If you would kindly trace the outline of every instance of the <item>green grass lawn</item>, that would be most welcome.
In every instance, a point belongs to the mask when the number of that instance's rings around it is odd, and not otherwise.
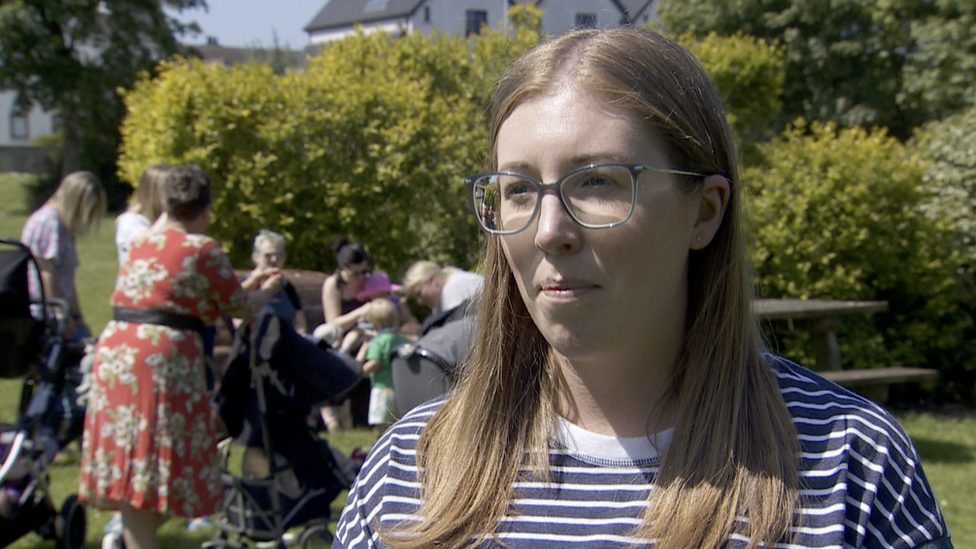
[[[928,413],[910,413],[898,418],[919,449],[926,474],[940,502],[951,532],[956,549],[976,549],[976,420],[976,415],[949,417]],[[107,217],[99,233],[81,238],[77,242],[81,264],[76,281],[82,308],[93,330],[100,331],[111,315],[108,300],[113,287],[117,266],[112,217]],[[28,214],[23,207],[22,177],[0,174],[0,235],[18,237]],[[55,500],[59,503],[76,490],[79,471],[77,455],[68,453],[67,459],[51,465],[50,473]],[[161,529],[160,544],[163,549],[197,546],[213,536],[213,528],[192,533],[186,532],[186,520],[172,520]],[[11,421],[15,417],[21,382],[14,380],[0,380],[0,419]],[[329,436],[332,445],[347,453],[357,446],[370,446],[375,439],[370,431],[358,430]],[[87,549],[98,549],[103,527],[111,514],[90,509]],[[54,548],[54,541],[46,542],[32,533],[10,546],[15,549]],[[332,504],[332,517],[337,517],[344,502],[343,494]]]

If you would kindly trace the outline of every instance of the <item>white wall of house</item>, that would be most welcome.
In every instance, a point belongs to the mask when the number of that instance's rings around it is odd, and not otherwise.
[[[577,26],[576,20],[578,15],[589,15],[594,16],[595,22],[594,27],[598,28],[619,27],[622,19],[622,13],[615,3],[610,0],[547,0],[538,5],[543,10],[542,27],[544,32],[551,35],[560,33],[571,29]]]
[[[506,0],[425,0],[413,14],[399,18],[363,24],[364,32],[369,33],[380,30],[396,35],[415,30],[428,33],[435,28],[454,34],[465,34],[468,12],[474,10],[484,12],[487,25],[496,28],[501,25],[509,5]],[[594,26],[602,28],[619,26],[623,15],[613,0],[545,0],[538,5],[543,11],[542,30],[549,35],[557,34],[578,26],[577,15],[591,15],[595,20]],[[310,44],[322,43],[342,38],[354,32],[351,28],[342,27],[310,33]]]
[[[14,117],[14,110],[15,93],[10,91],[0,91],[0,146],[30,146],[33,139],[41,135],[53,133],[53,114],[36,107],[31,110],[26,117]]]
[[[395,36],[412,30],[411,22],[403,18],[393,19],[366,23],[362,25],[364,34],[370,34],[379,31],[385,32]],[[334,29],[320,30],[310,33],[309,40],[310,44],[321,44],[344,38],[355,33],[355,29],[351,27],[339,27]]]
[[[426,33],[435,27],[453,34],[464,35],[466,30],[466,17],[469,10],[485,12],[485,20],[488,26],[497,28],[502,22],[508,6],[508,2],[504,0],[426,0],[415,13],[414,19],[416,28]],[[430,21],[425,20],[429,7]]]

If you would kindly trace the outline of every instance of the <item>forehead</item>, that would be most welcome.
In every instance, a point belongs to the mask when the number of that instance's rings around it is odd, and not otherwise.
[[[283,251],[284,247],[283,243],[275,239],[269,238],[265,238],[258,244],[257,248],[259,252],[266,253],[270,253]]]
[[[563,85],[553,93],[535,97],[515,107],[499,128],[496,143],[496,162],[499,170],[525,172],[526,168],[557,164],[561,169],[566,170],[590,163],[620,162],[625,163],[647,163],[660,167],[669,167],[659,138],[642,119],[630,112],[609,107],[604,99],[573,86]]]

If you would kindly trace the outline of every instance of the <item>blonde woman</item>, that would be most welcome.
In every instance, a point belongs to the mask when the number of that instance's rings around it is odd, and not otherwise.
[[[478,328],[472,352],[453,394],[408,413],[378,441],[350,492],[333,547],[430,547],[587,548],[653,546],[658,548],[855,547],[951,547],[946,527],[910,440],[882,408],[787,361],[764,353],[750,305],[751,286],[741,228],[738,173],[720,96],[692,55],[660,35],[634,28],[575,31],[544,42],[515,62],[496,87],[490,135],[491,172],[466,179],[477,220],[487,234]]]
[[[163,212],[163,205],[161,195],[162,185],[167,175],[174,167],[170,165],[162,163],[149,166],[141,175],[136,189],[126,210],[115,219],[116,230],[115,239],[120,266],[124,263],[124,258],[134,237],[143,232],[148,231],[153,223]]]
[[[433,314],[449,311],[469,301],[480,293],[483,283],[483,276],[454,267],[441,267],[432,261],[422,260],[414,263],[407,271],[404,276],[404,288],[420,303],[430,308]]]
[[[80,263],[75,245],[76,237],[83,235],[99,225],[106,211],[106,194],[99,180],[93,173],[86,171],[76,171],[65,176],[52,196],[28,218],[22,230],[21,241],[30,248],[38,264],[39,274],[32,268],[29,281],[31,295],[39,299],[42,284],[45,298],[60,298],[67,303],[70,313],[66,321],[66,338],[80,340],[92,335],[79,305],[75,282],[75,273]]]

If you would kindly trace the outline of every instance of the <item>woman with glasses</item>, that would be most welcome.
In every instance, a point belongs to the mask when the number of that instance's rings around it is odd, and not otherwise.
[[[372,273],[371,261],[363,245],[340,236],[333,241],[330,247],[336,255],[337,269],[322,284],[322,304],[325,323],[317,327],[313,333],[314,337],[327,340],[339,350],[356,357],[362,333],[355,329],[359,323],[365,322],[369,304],[359,301],[356,296],[365,289],[366,281]],[[353,411],[349,400],[337,406],[326,406],[321,409],[321,416],[328,432],[336,432],[352,428]],[[350,394],[350,400],[355,400],[356,416],[362,418],[367,414],[369,387],[365,381]]]
[[[260,229],[253,242],[253,249],[251,257],[255,268],[252,272],[252,276],[262,274],[269,271],[282,269],[287,255],[285,251],[285,238],[282,234],[266,229]],[[305,334],[307,329],[306,319],[298,293],[293,284],[286,279],[282,278],[280,291],[274,295],[265,307],[283,320],[290,323],[299,334]]]
[[[322,303],[325,322],[339,327],[344,334],[365,318],[366,306],[357,299],[357,294],[364,289],[366,280],[372,272],[370,259],[362,244],[349,241],[342,236],[333,241],[331,248],[336,253],[337,270],[324,281],[322,289]]]
[[[855,547],[951,547],[946,527],[911,442],[886,410],[802,368],[764,351],[750,304],[752,287],[741,224],[740,183],[721,97],[692,55],[660,35],[636,28],[574,31],[542,43],[515,62],[495,89],[489,147],[491,172],[467,178],[474,211],[487,236],[478,333],[453,394],[408,413],[375,446],[348,497],[333,547],[616,547],[653,545],[658,548]]]

